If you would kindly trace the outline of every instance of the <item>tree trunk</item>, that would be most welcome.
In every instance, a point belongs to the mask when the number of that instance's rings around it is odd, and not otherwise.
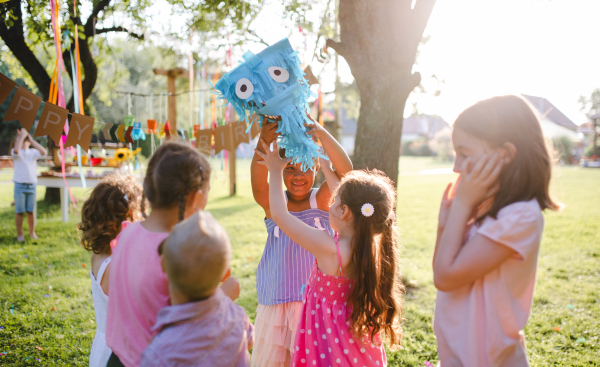
[[[422,35],[436,0],[416,0],[412,8],[413,0],[340,0],[339,12],[340,32],[340,43],[329,39],[326,46],[332,48],[347,61],[360,91],[361,105],[355,144],[354,167],[358,169],[366,168],[382,170],[392,181],[397,182],[404,107],[409,94],[421,82],[420,74],[412,72]]]
[[[384,81],[380,80],[373,80],[358,84],[361,96],[361,105],[355,140],[354,161],[354,166],[359,169],[377,169],[382,171],[395,182],[398,176],[399,168],[400,142],[402,131],[404,106],[409,93],[414,88],[413,83],[404,83],[398,78],[391,78]]]

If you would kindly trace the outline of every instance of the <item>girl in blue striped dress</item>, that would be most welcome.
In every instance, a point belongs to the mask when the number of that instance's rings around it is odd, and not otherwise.
[[[282,231],[276,225],[271,218],[269,203],[268,169],[257,162],[263,159],[255,153],[251,166],[251,177],[253,193],[256,202],[265,210],[265,220],[268,236],[263,254],[257,270],[257,291],[259,304],[255,321],[255,342],[252,355],[251,365],[258,367],[286,367],[290,365],[295,332],[302,309],[302,293],[308,280],[314,260],[314,256],[294,242]],[[333,236],[328,214],[331,197],[331,192],[326,182],[317,189],[312,187],[319,166],[316,161],[313,169],[303,172],[298,165],[288,164],[283,173],[283,178],[286,189],[286,199],[289,212],[306,224],[326,231]],[[307,133],[319,139],[333,166],[336,174],[340,179],[352,169],[352,163],[343,148],[325,129],[316,123],[306,126],[311,128]],[[277,137],[278,123],[267,123],[265,118],[259,139],[270,145]],[[263,145],[259,142],[257,149],[264,153]]]

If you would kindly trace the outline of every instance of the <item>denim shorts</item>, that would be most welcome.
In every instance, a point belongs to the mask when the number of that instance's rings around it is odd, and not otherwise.
[[[20,183],[14,182],[14,197],[16,212],[17,214],[21,214],[26,211],[30,213],[34,212],[35,203],[36,199],[36,184],[30,184]]]

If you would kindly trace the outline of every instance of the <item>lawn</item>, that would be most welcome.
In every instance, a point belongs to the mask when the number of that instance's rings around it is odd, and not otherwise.
[[[86,365],[95,330],[94,316],[89,277],[89,254],[80,248],[76,231],[77,213],[72,213],[69,223],[61,223],[59,207],[38,202],[38,240],[17,245],[13,209],[10,205],[12,194],[12,184],[0,184],[0,355],[0,365]],[[559,365],[600,366],[599,344],[600,326],[600,170],[563,167],[556,170],[552,188],[555,197],[566,204],[563,213],[546,213],[546,229],[543,237],[533,311],[525,331],[530,361],[533,366]],[[431,325],[435,296],[432,280],[431,263],[439,199],[446,183],[455,178],[452,174],[422,175],[418,171],[448,168],[452,165],[425,158],[403,158],[400,165],[402,173],[399,181],[398,218],[402,247],[402,273],[409,288],[404,307],[404,329],[403,350],[388,354],[389,366],[420,366],[437,361],[436,344]],[[229,232],[234,251],[233,272],[243,285],[239,302],[254,320],[256,306],[255,273],[266,237],[262,210],[253,202],[249,182],[249,161],[238,161],[238,193],[236,197],[228,197],[228,175],[220,170],[221,163],[215,160],[211,195],[208,208]],[[88,192],[74,188],[74,195],[82,200]],[[10,180],[10,171],[0,171],[3,180]],[[43,196],[43,188],[38,194],[39,201]]]

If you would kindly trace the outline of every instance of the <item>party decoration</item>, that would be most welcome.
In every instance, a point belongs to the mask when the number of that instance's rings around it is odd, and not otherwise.
[[[71,120],[70,130],[66,142],[65,147],[80,145],[80,146],[83,151],[87,151],[89,147],[93,130],[94,122],[94,118],[87,116],[74,113]]]
[[[146,136],[141,127],[141,122],[135,122],[133,128],[133,132],[132,130],[131,136],[134,141],[142,140],[146,140]]]
[[[226,125],[214,128],[215,144],[215,154],[217,154],[223,150],[232,150],[233,143],[232,140],[232,129],[231,124],[226,124]]]
[[[47,135],[57,144],[59,144],[63,131],[64,124],[67,119],[69,112],[65,109],[48,102],[46,102],[44,107],[39,123],[34,135],[36,137]]]
[[[196,135],[196,148],[201,152],[205,154],[210,154],[212,143],[212,136],[213,132],[212,129],[206,129],[204,130],[197,130]]]
[[[0,73],[0,104],[2,104],[12,91],[16,85],[16,83],[6,76],[4,74]]]
[[[147,128],[146,132],[151,134],[155,134],[157,130],[156,131],[157,125],[157,121],[154,119],[148,119],[147,122]],[[145,139],[146,138],[142,139],[145,140]]]
[[[312,94],[309,88],[309,83],[305,78],[297,52],[292,49],[288,39],[283,39],[256,55],[248,51],[242,56],[245,62],[223,76],[215,86],[218,99],[227,100],[233,107],[242,120],[248,122],[248,113],[255,113],[265,117],[270,121],[279,123],[277,132],[282,134],[278,139],[279,146],[286,149],[286,157],[291,158],[293,164],[301,163],[301,169],[305,171],[313,166],[314,160],[320,157],[327,158],[322,153],[321,149],[306,133],[307,129],[303,123],[314,124],[306,115],[309,110],[308,99]],[[215,150],[219,143],[216,137],[215,144]]]
[[[119,141],[119,139],[117,135],[117,131],[120,125],[118,124],[114,124],[109,130],[111,138],[112,141],[117,142]]]
[[[26,89],[19,86],[13,98],[6,114],[3,119],[5,121],[17,120],[29,131],[30,130],[42,100],[42,99]]]
[[[246,132],[246,128],[245,124],[241,123],[236,123],[238,124],[233,123],[232,126],[233,134],[234,146],[236,147],[241,143],[249,143],[249,140],[250,141],[248,132]]]
[[[116,135],[118,139],[118,141],[123,142],[125,143],[126,141],[124,134],[124,131],[126,126],[124,125],[119,125],[116,132]]]
[[[134,141],[131,134],[132,134],[133,130],[133,126],[127,126],[127,127],[124,134],[125,139],[127,142],[128,143],[134,143]]]
[[[113,124],[111,123],[106,123],[103,129],[102,129],[104,136],[106,140],[112,140],[111,136],[110,135],[110,129],[112,128]]]
[[[171,127],[169,121],[167,120],[164,125],[163,130],[163,132],[168,140],[169,139],[171,138]]]

